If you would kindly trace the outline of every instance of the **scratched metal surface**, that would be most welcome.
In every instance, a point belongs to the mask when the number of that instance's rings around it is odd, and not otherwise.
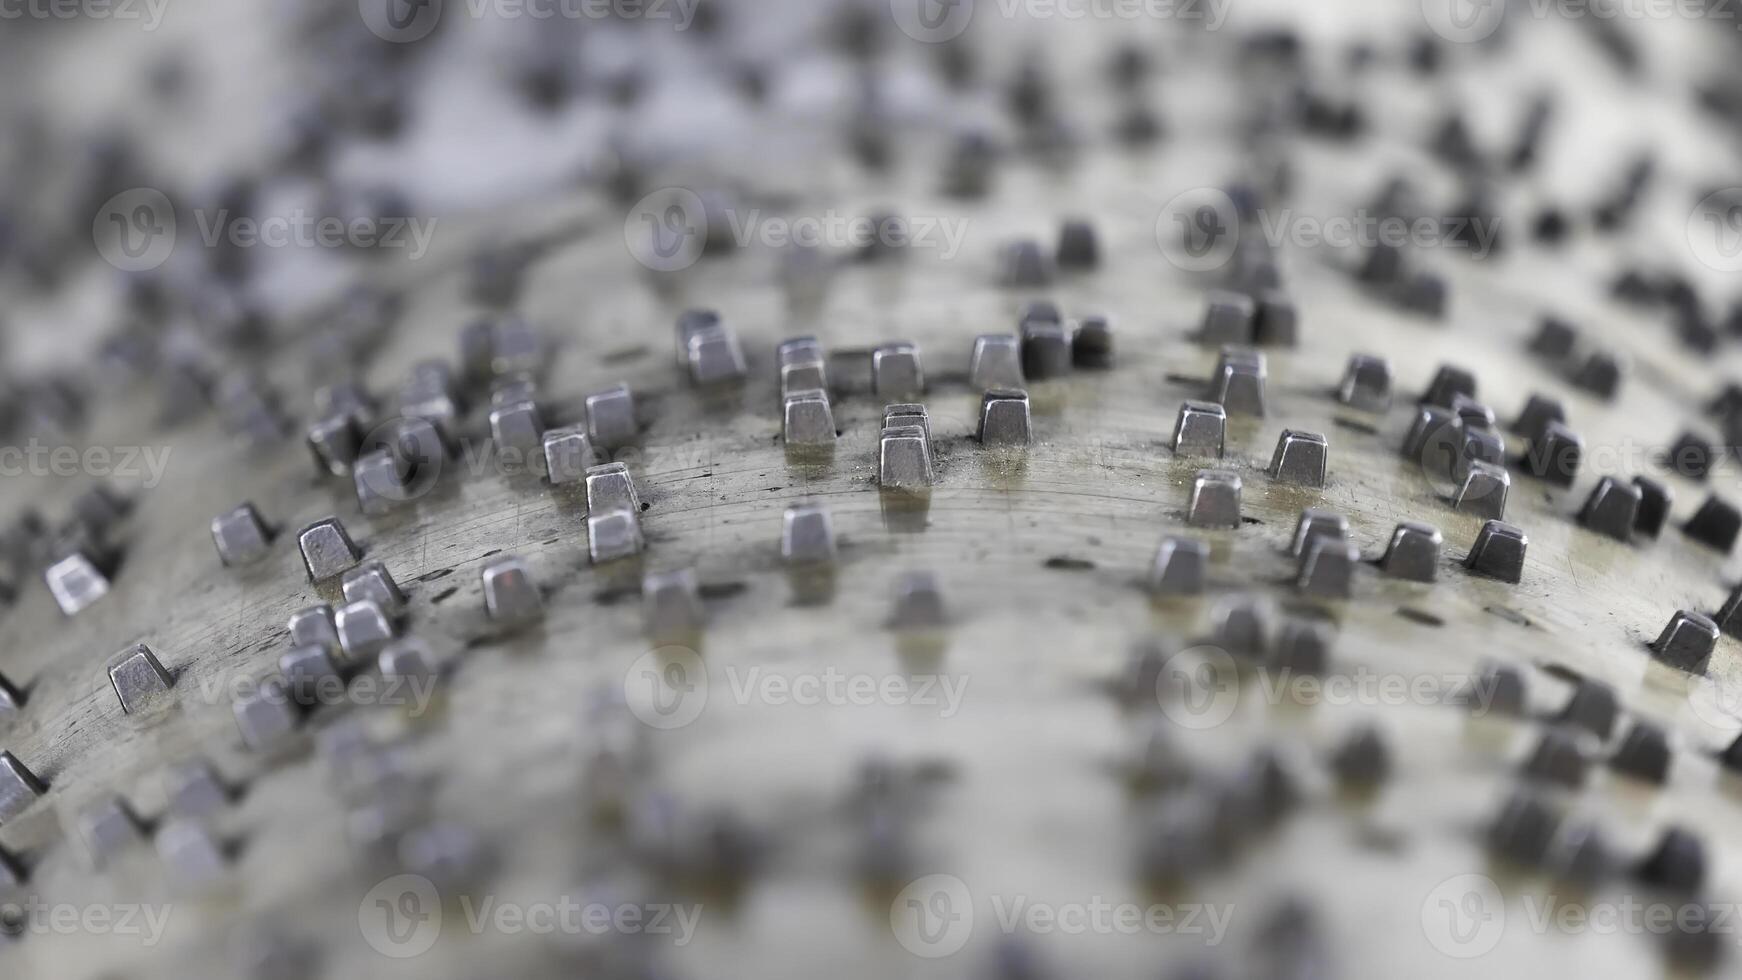
[[[643,497],[648,569],[695,566],[706,589],[708,707],[685,728],[643,731],[636,792],[670,796],[684,813],[731,812],[761,844],[750,871],[728,884],[664,881],[618,829],[591,820],[584,759],[607,734],[587,708],[645,664],[636,570],[589,564],[583,501],[456,460],[435,493],[384,519],[361,515],[347,480],[316,479],[301,440],[244,452],[209,418],[163,434],[150,388],[104,391],[81,438],[92,444],[173,446],[170,467],[120,527],[125,556],[108,597],[67,620],[38,581],[0,619],[0,666],[30,697],[0,742],[48,782],[49,794],[0,828],[0,844],[29,860],[28,894],[75,906],[146,901],[171,908],[162,943],[146,951],[123,935],[27,935],[0,945],[0,960],[22,977],[246,975],[249,935],[315,951],[289,968],[321,976],[562,975],[578,962],[562,938],[468,933],[458,895],[538,902],[614,883],[653,900],[701,904],[693,943],[654,943],[653,963],[673,976],[944,976],[988,971],[997,932],[986,905],[963,952],[928,961],[903,948],[889,926],[894,887],[868,884],[858,869],[857,770],[872,756],[941,773],[901,823],[914,856],[901,880],[951,873],[980,895],[1054,902],[1210,902],[1232,909],[1228,937],[1034,934],[1025,940],[1061,975],[1169,976],[1204,958],[1238,976],[1261,947],[1264,916],[1286,895],[1310,905],[1337,975],[1657,975],[1669,969],[1650,937],[1534,935],[1517,920],[1494,951],[1470,962],[1442,955],[1423,932],[1423,904],[1442,880],[1491,873],[1512,898],[1549,890],[1543,878],[1495,871],[1480,837],[1542,727],[1536,720],[1474,722],[1450,704],[1243,705],[1224,726],[1168,735],[1201,773],[1230,773],[1259,745],[1280,745],[1301,779],[1302,803],[1225,865],[1158,893],[1136,871],[1145,802],[1122,775],[1158,711],[1124,706],[1107,692],[1145,642],[1180,648],[1207,633],[1218,600],[1251,593],[1334,622],[1338,676],[1464,677],[1492,659],[1525,668],[1536,713],[1556,711],[1575,672],[1614,685],[1626,710],[1667,726],[1677,750],[1669,784],[1651,789],[1597,767],[1570,805],[1599,821],[1622,853],[1642,852],[1673,821],[1707,840],[1709,899],[1735,902],[1734,786],[1710,755],[1736,736],[1737,646],[1722,638],[1705,679],[1652,664],[1645,646],[1678,608],[1715,611],[1739,569],[1671,528],[1657,542],[1622,545],[1581,529],[1572,517],[1599,475],[1653,474],[1673,488],[1677,524],[1711,491],[1742,500],[1726,472],[1704,487],[1634,454],[1559,491],[1516,476],[1506,518],[1531,536],[1522,583],[1483,581],[1456,565],[1478,530],[1399,452],[1413,400],[1442,362],[1470,367],[1502,421],[1538,390],[1560,398],[1588,447],[1661,447],[1697,420],[1736,360],[1681,349],[1658,318],[1610,302],[1605,284],[1622,263],[1672,256],[1692,276],[1682,222],[1691,192],[1735,162],[1678,94],[1724,49],[1683,23],[1640,28],[1653,68],[1645,84],[1612,75],[1571,25],[1526,24],[1532,56],[1458,64],[1431,82],[1382,64],[1363,93],[1375,132],[1352,146],[1292,143],[1298,208],[1327,214],[1357,206],[1400,166],[1436,176],[1420,144],[1447,94],[1462,94],[1478,131],[1504,134],[1521,93],[1558,79],[1567,112],[1541,170],[1510,189],[1520,202],[1601,194],[1629,149],[1656,145],[1664,174],[1633,231],[1548,254],[1525,245],[1485,262],[1427,255],[1452,286],[1443,321],[1402,314],[1360,292],[1323,249],[1287,249],[1281,258],[1304,324],[1299,348],[1268,350],[1270,414],[1230,425],[1227,463],[1246,478],[1243,527],[1213,533],[1209,596],[1157,607],[1141,587],[1159,540],[1182,523],[1195,464],[1167,449],[1179,401],[1202,396],[1216,353],[1192,340],[1208,282],[1170,267],[1156,243],[1156,215],[1178,191],[1222,182],[1244,162],[1234,120],[1249,92],[1231,76],[1231,38],[1165,34],[1151,95],[1174,135],[1141,153],[1108,146],[1109,106],[1085,95],[1080,120],[1091,141],[1072,170],[1007,160],[986,200],[967,204],[936,193],[949,121],[991,111],[969,98],[933,99],[919,47],[889,53],[905,135],[893,172],[867,176],[840,157],[831,137],[848,71],[825,56],[800,56],[775,110],[698,135],[657,115],[686,111],[655,98],[646,129],[705,146],[648,182],[730,184],[774,214],[861,213],[882,205],[970,222],[959,258],[919,251],[891,265],[842,264],[814,304],[790,302],[778,255],[757,247],[656,280],[624,248],[625,204],[568,177],[610,112],[591,99],[543,122],[508,113],[491,45],[457,46],[452,75],[419,87],[420,138],[355,151],[358,172],[399,174],[442,224],[427,257],[369,265],[362,275],[402,294],[405,309],[359,379],[387,394],[420,358],[455,356],[457,330],[481,311],[463,293],[465,259],[484,243],[544,241],[517,304],[554,346],[541,392],[560,422],[577,420],[583,394],[622,380],[635,391],[644,428],[632,467]],[[410,593],[409,627],[452,666],[431,712],[359,708],[317,713],[280,753],[250,753],[239,740],[225,685],[271,672],[293,611],[334,597],[309,585],[289,535],[255,568],[225,570],[205,530],[211,517],[246,499],[286,530],[335,514]],[[448,891],[442,939],[421,957],[385,958],[359,932],[358,902],[397,866],[349,845],[338,791],[312,741],[352,717],[403,747],[402,766],[431,781],[430,811],[484,841],[489,870]],[[1033,384],[1034,443],[1016,455],[993,455],[973,441],[979,397],[964,382],[973,336],[1006,328],[1036,295],[1119,324],[1116,367]],[[244,790],[214,826],[236,848],[219,883],[192,895],[173,890],[147,841],[92,871],[72,823],[83,806],[117,792],[148,818],[163,813],[162,767],[201,753]],[[858,350],[899,336],[923,347],[939,479],[925,513],[890,515],[876,487],[877,400]],[[1447,540],[1437,584],[1402,584],[1363,567],[1350,600],[1317,604],[1292,593],[1286,543],[1306,506],[1341,511],[1365,557],[1376,557],[1398,520],[1431,521]],[[964,685],[957,713],[919,705],[833,707],[731,703],[731,683],[753,669],[804,677],[827,669],[879,678],[942,675]],[[835,353],[837,446],[828,463],[790,461],[781,444],[773,346],[811,332]],[[119,301],[110,271],[91,263],[56,294],[9,299],[16,364],[76,361]],[[214,84],[150,144],[165,173],[196,183],[258,151],[223,125],[272,93]],[[311,379],[297,345],[353,266],[320,256],[267,286],[284,328],[264,368],[297,419],[310,412]],[[1038,295],[997,287],[997,246],[1079,213],[1097,221],[1105,264]],[[1563,310],[1629,366],[1620,397],[1607,404],[1551,376],[1523,350],[1540,311]],[[750,364],[741,392],[700,398],[673,362],[671,325],[684,308],[717,307],[737,328]],[[782,510],[803,498],[827,505],[842,545],[834,593],[824,606],[796,604],[777,552]],[[986,73],[1001,78],[1029,43],[1048,51],[1062,88],[1096,86],[1108,33],[985,24]],[[497,552],[526,557],[549,606],[542,627],[502,638],[485,617],[478,569]],[[101,672],[111,653],[143,640],[178,678],[164,708],[125,716]],[[1393,774],[1370,799],[1338,793],[1323,764],[1339,737],[1370,721],[1387,735]],[[936,573],[950,614],[940,638],[917,646],[889,627],[894,579],[910,569]],[[1322,491],[1276,486],[1263,471],[1283,427],[1329,435],[1329,482]],[[1345,410],[1329,394],[1355,351],[1391,359],[1399,399],[1380,419]],[[238,23],[203,63],[216,76],[280,71],[255,23]],[[146,48],[112,33],[72,38],[44,77],[105,61],[92,52]],[[113,78],[68,84],[67,124],[113,115]],[[59,516],[75,481],[11,481],[0,497]],[[217,4],[167,21],[154,46],[216,30]],[[1391,38],[1392,22],[1324,15],[1320,36]],[[489,153],[463,136],[496,110],[508,152]],[[1266,10],[1237,8],[1233,24],[1260,23]],[[488,437],[474,412],[468,446]]]

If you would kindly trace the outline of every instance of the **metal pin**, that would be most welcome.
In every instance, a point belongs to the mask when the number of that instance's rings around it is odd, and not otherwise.
[[[1029,397],[1026,391],[1014,389],[994,389],[983,393],[980,416],[979,439],[984,446],[1012,446],[1027,445],[1030,440],[1030,414]]]
[[[1390,363],[1386,359],[1370,355],[1356,354],[1351,356],[1337,392],[1338,401],[1358,410],[1370,412],[1383,412],[1389,409],[1392,399],[1392,372]]]
[[[1523,774],[1527,777],[1575,789],[1583,786],[1589,762],[1573,732],[1551,727],[1545,730],[1523,767]]]
[[[1492,714],[1509,717],[1523,717],[1527,700],[1524,674],[1513,665],[1490,662],[1484,666],[1482,672],[1475,680],[1468,697],[1468,704],[1472,714],[1479,717]]]
[[[177,763],[168,768],[164,774],[164,789],[169,813],[185,817],[203,817],[218,811],[230,801],[230,794],[208,761],[196,758]]]
[[[1299,317],[1296,305],[1282,290],[1273,288],[1264,290],[1259,294],[1254,326],[1254,339],[1257,344],[1288,347],[1297,345],[1299,329]]]
[[[1706,877],[1705,847],[1700,838],[1691,832],[1678,827],[1667,827],[1655,848],[1640,864],[1637,873],[1640,879],[1650,885],[1658,886],[1682,895],[1693,895],[1699,893]]]
[[[999,283],[1008,288],[1044,288],[1052,282],[1055,270],[1051,259],[1039,243],[1031,240],[1022,240],[1006,244],[1001,251]]]
[[[0,726],[16,719],[24,703],[23,693],[4,674],[0,674]]]
[[[76,821],[79,832],[85,843],[93,867],[100,868],[112,857],[128,845],[142,838],[142,824],[121,797],[113,796],[92,804],[79,811]]]
[[[1312,487],[1322,488],[1325,483],[1328,455],[1328,440],[1321,434],[1288,429],[1282,432],[1273,456],[1269,472],[1271,477],[1280,482]]]
[[[1425,405],[1417,407],[1415,417],[1401,449],[1404,457],[1420,462],[1429,472],[1450,474],[1460,454],[1457,438],[1460,432],[1456,419],[1450,409],[1439,406]]]
[[[509,554],[490,560],[481,570],[486,610],[492,620],[503,625],[516,626],[536,622],[544,617],[543,599],[523,559]]]
[[[1100,248],[1094,225],[1083,219],[1068,219],[1061,224],[1057,250],[1057,267],[1077,271],[1094,269],[1100,264]]]
[[[1270,665],[1272,669],[1300,676],[1322,676],[1330,670],[1331,631],[1325,624],[1303,619],[1289,619],[1283,624]]]
[[[890,428],[904,426],[917,426],[922,429],[925,438],[929,441],[931,435],[928,412],[924,404],[905,403],[886,405],[882,428]]]
[[[362,436],[357,419],[351,414],[337,413],[320,418],[311,424],[306,433],[306,441],[320,471],[335,476],[343,476],[349,473],[359,453]]]
[[[825,356],[820,342],[814,337],[807,336],[787,340],[780,344],[777,351],[780,390],[783,396],[802,390],[828,390],[828,385]]]
[[[638,434],[633,394],[627,384],[619,384],[614,387],[587,395],[585,399],[586,433],[594,445],[602,449],[614,449],[633,442]]]
[[[994,388],[1022,388],[1026,383],[1022,372],[1021,343],[1016,334],[989,334],[976,337],[970,363],[970,387],[983,391]]]
[[[322,604],[300,610],[289,617],[288,626],[291,647],[317,645],[332,650],[338,649],[340,644],[333,609],[328,605]]]
[[[270,748],[294,731],[297,723],[297,715],[281,677],[273,676],[260,681],[252,690],[239,693],[232,702],[232,713],[244,742],[251,750],[260,751]]]
[[[1217,607],[1212,614],[1212,633],[1217,644],[1230,654],[1243,657],[1262,659],[1269,649],[1268,634],[1268,615],[1262,600],[1252,597],[1238,597]]]
[[[1200,342],[1207,345],[1246,345],[1254,342],[1257,313],[1257,306],[1251,297],[1238,293],[1220,291],[1209,294],[1199,336]]]
[[[1391,764],[1389,751],[1380,732],[1372,726],[1363,726],[1344,741],[1335,751],[1329,765],[1344,785],[1359,787],[1370,787],[1384,782],[1390,772]]]
[[[1533,445],[1542,438],[1551,423],[1565,423],[1566,419],[1563,407],[1557,400],[1538,394],[1532,394],[1511,428]]]
[[[785,445],[795,447],[832,447],[836,440],[836,428],[829,397],[822,389],[804,389],[790,392],[784,396],[783,413],[783,430]]]
[[[917,425],[899,425],[882,429],[879,448],[879,484],[885,488],[913,491],[927,489],[934,483],[934,476],[926,429]]]
[[[142,642],[111,657],[106,670],[110,682],[125,713],[135,713],[168,691],[174,684],[174,679],[163,667],[151,650]]]
[[[880,345],[872,353],[873,391],[880,398],[897,398],[917,396],[925,391],[925,382],[918,346],[909,341],[898,341]]]
[[[910,571],[902,574],[896,581],[891,624],[893,628],[906,630],[939,628],[944,625],[947,619],[941,590],[934,575],[927,571]]]
[[[538,408],[533,401],[524,400],[493,408],[488,415],[492,439],[499,457],[510,472],[523,472],[522,468],[529,468],[542,457],[543,425]]]
[[[28,870],[22,860],[13,852],[0,845],[0,886],[11,887],[16,887],[28,882]]]
[[[1204,591],[1210,550],[1206,543],[1195,539],[1175,537],[1167,537],[1162,540],[1153,562],[1149,579],[1151,593],[1162,596],[1176,596],[1199,595]]]
[[[1299,558],[1306,555],[1312,542],[1320,538],[1326,538],[1339,541],[1346,540],[1348,535],[1348,521],[1342,514],[1320,509],[1309,508],[1301,512],[1289,551],[1290,555]]]
[[[589,512],[606,512],[614,510],[626,510],[638,516],[642,509],[640,500],[626,463],[614,462],[588,468],[585,479],[587,503]]]
[[[1640,491],[1632,485],[1622,483],[1610,477],[1603,477],[1592,492],[1579,513],[1579,523],[1596,532],[1625,543],[1630,540],[1640,502]]]
[[[355,663],[362,663],[377,653],[395,634],[392,619],[381,605],[369,598],[347,603],[335,611],[335,620],[341,648],[346,658]]]
[[[1528,539],[1521,529],[1497,520],[1488,520],[1480,530],[1464,564],[1473,573],[1515,584],[1521,580]]]
[[[179,887],[183,889],[200,889],[218,880],[225,872],[228,862],[224,849],[203,824],[189,819],[175,819],[167,822],[158,829],[154,843],[156,852]]]
[[[1351,594],[1355,568],[1360,560],[1359,548],[1341,539],[1319,536],[1311,538],[1300,559],[1296,579],[1297,588],[1305,594],[1327,598],[1346,598]]]
[[[1558,814],[1542,800],[1528,792],[1518,792],[1509,798],[1487,833],[1489,845],[1497,854],[1520,867],[1529,868],[1539,866],[1543,861],[1560,819]]]
[[[1468,471],[1453,507],[1460,512],[1472,513],[1496,522],[1504,517],[1510,482],[1509,474],[1503,467],[1477,460],[1467,462]]]
[[[679,318],[678,325],[682,353],[693,383],[702,386],[741,381],[747,373],[745,359],[735,334],[714,311],[689,311]]]
[[[1021,351],[1022,371],[1025,378],[1034,382],[1068,375],[1073,362],[1070,333],[1061,321],[1054,319],[1027,319],[1021,325]]]
[[[356,565],[361,558],[361,553],[337,517],[329,517],[305,527],[298,533],[298,540],[306,571],[311,582],[318,583],[329,579]]]
[[[1411,581],[1430,582],[1435,581],[1443,539],[1439,529],[1425,523],[1407,521],[1397,524],[1379,566],[1387,575]]]
[[[1592,353],[1582,366],[1577,370],[1571,379],[1573,384],[1596,395],[1605,400],[1612,400],[1617,392],[1621,379],[1620,363],[1611,355],[1600,350]]]
[[[68,554],[51,564],[44,572],[45,580],[61,611],[68,617],[75,616],[106,595],[110,587],[108,574],[92,553],[81,548]]]
[[[1738,534],[1742,532],[1742,512],[1714,495],[1707,498],[1693,517],[1682,526],[1684,534],[1699,543],[1723,553],[1728,554],[1734,547]]]
[[[790,565],[825,563],[835,561],[836,545],[830,515],[821,505],[813,503],[800,503],[788,507],[783,516],[781,543],[781,556],[783,561]]]
[[[1084,316],[1079,320],[1071,337],[1072,360],[1075,367],[1098,369],[1107,369],[1114,366],[1114,333],[1110,318],[1104,315]]]
[[[585,429],[579,425],[546,430],[543,437],[543,449],[546,471],[552,486],[564,486],[583,481],[588,469],[600,465],[602,461]]]
[[[386,646],[378,655],[377,663],[384,678],[399,680],[428,680],[438,676],[439,670],[434,655],[426,641],[419,637],[408,636],[397,639]]]
[[[1465,369],[1450,365],[1442,365],[1438,369],[1430,384],[1419,400],[1423,404],[1451,408],[1454,396],[1461,394],[1473,400],[1476,396],[1477,384],[1473,374]]]
[[[356,461],[352,471],[354,486],[360,510],[367,516],[381,516],[390,512],[399,503],[409,498],[398,466],[390,450],[382,449],[365,454]]]
[[[1258,352],[1233,348],[1223,348],[1211,387],[1211,400],[1221,404],[1231,414],[1243,414],[1261,417],[1265,415],[1265,390],[1267,371],[1264,355]]]
[[[1576,327],[1553,315],[1544,315],[1539,322],[1538,331],[1528,345],[1529,350],[1533,353],[1552,360],[1564,359],[1570,355],[1577,341],[1578,333]]]
[[[1697,612],[1682,610],[1676,612],[1652,646],[1654,658],[1676,669],[1693,674],[1704,674],[1710,657],[1715,648],[1721,630],[1713,619]]]
[[[1559,716],[1561,721],[1593,733],[1601,740],[1607,741],[1611,734],[1620,710],[1618,697],[1613,688],[1602,682],[1586,677],[1578,681],[1572,694]]]
[[[1672,758],[1671,747],[1664,730],[1647,721],[1636,720],[1622,740],[1615,753],[1609,760],[1610,767],[1616,771],[1658,785],[1666,782]]]
[[[698,583],[693,567],[674,570],[646,573],[642,585],[644,629],[651,640],[657,643],[673,643],[692,638],[703,628],[704,616]]]
[[[342,592],[347,602],[373,600],[391,615],[397,615],[406,605],[405,596],[383,563],[377,560],[370,560],[342,574],[341,582]]]
[[[1465,428],[1487,430],[1494,429],[1496,422],[1496,416],[1491,408],[1462,393],[1453,394],[1450,408]]]
[[[1188,512],[1188,522],[1199,526],[1222,527],[1238,527],[1241,522],[1241,500],[1242,482],[1239,474],[1224,470],[1202,470],[1195,476]]]
[[[1557,486],[1569,487],[1573,482],[1583,456],[1583,441],[1560,421],[1550,421],[1541,430],[1539,436],[1530,442],[1527,457],[1527,468],[1529,472]]]
[[[1187,400],[1181,406],[1173,435],[1173,450],[1176,455],[1221,458],[1224,452],[1227,413],[1220,403]]]
[[[1504,444],[1498,434],[1486,428],[1472,427],[1464,419],[1458,419],[1452,436],[1458,449],[1453,459],[1452,476],[1456,482],[1468,479],[1472,463],[1480,462],[1504,469],[1505,461]]]
[[[0,751],[0,823],[10,820],[26,809],[32,802],[46,793],[47,787],[36,775],[9,751]]]
[[[590,509],[587,521],[589,554],[593,563],[597,564],[628,557],[641,553],[645,545],[637,513],[623,508],[601,512]]]
[[[311,707],[320,703],[327,685],[340,681],[340,672],[328,650],[320,646],[294,647],[279,658],[278,665],[287,692],[295,702],[305,707]]]

